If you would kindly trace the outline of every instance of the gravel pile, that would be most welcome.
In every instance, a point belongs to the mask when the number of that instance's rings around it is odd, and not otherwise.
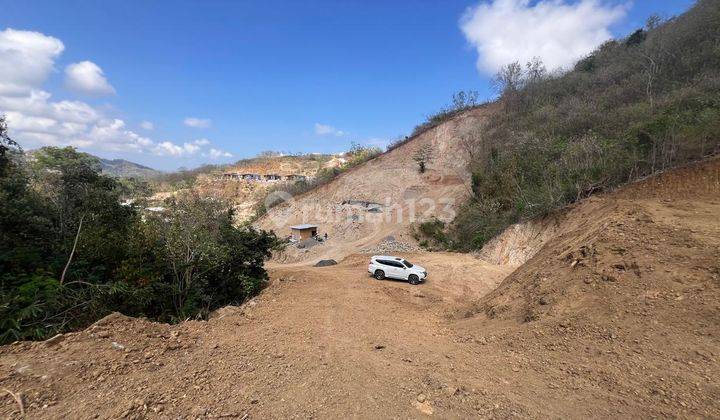
[[[361,249],[360,252],[370,254],[390,254],[398,252],[416,252],[421,251],[421,247],[404,242],[397,241],[393,240],[383,240],[375,246]]]

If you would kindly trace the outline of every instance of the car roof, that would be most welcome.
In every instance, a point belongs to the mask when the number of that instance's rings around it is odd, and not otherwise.
[[[405,259],[403,258],[394,256],[376,255],[374,256],[372,256],[371,259],[387,259],[401,261]]]

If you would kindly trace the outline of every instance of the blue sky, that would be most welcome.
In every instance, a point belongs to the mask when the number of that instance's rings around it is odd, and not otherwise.
[[[491,98],[490,72],[509,56],[522,56],[540,51],[545,61],[564,66],[569,51],[578,55],[606,37],[623,35],[641,26],[650,13],[672,16],[683,12],[693,3],[689,0],[645,1],[532,1],[522,0],[466,1],[183,1],[78,1],[0,0],[0,60],[10,64],[0,65],[0,112],[7,114],[12,132],[26,147],[70,144],[104,157],[121,157],[165,170],[208,162],[230,162],[266,149],[293,152],[339,152],[347,149],[351,141],[377,145],[410,132],[424,117],[448,103],[453,92],[463,89],[478,90],[482,98]]]

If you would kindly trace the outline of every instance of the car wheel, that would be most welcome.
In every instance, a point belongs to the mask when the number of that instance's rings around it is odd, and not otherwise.
[[[408,278],[410,284],[415,285],[419,284],[420,282],[419,277],[416,275],[415,274],[411,274]]]
[[[385,278],[385,274],[384,271],[380,270],[376,270],[374,274],[374,278],[378,280],[382,280]]]

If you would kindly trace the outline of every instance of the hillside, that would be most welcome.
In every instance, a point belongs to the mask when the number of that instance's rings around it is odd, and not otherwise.
[[[163,173],[159,171],[133,162],[122,159],[111,159],[113,160],[98,158],[100,162],[102,173],[114,177],[137,178],[151,178]]]
[[[479,417],[720,417],[716,377],[720,374],[718,320],[720,233],[720,159],[674,171],[581,202],[547,221],[558,230],[530,249],[527,262],[520,266],[489,263],[464,253],[402,253],[433,273],[424,287],[408,288],[407,283],[375,280],[365,275],[366,255],[350,255],[336,267],[316,268],[305,265],[272,265],[271,284],[260,296],[240,307],[222,308],[208,322],[192,321],[171,326],[112,314],[83,332],[67,334],[43,343],[22,342],[0,348],[0,386],[21,395],[27,415],[36,418],[78,417],[79,412],[113,418],[216,417]],[[8,396],[0,411],[6,417],[18,416],[18,406]],[[506,259],[508,253],[495,249],[487,252]],[[533,237],[517,227],[517,238]]]
[[[311,180],[322,168],[333,168],[341,166],[345,161],[342,155],[315,154],[293,155],[270,154],[241,160],[232,164],[216,166],[207,166],[189,171],[165,174],[154,181],[155,194],[151,199],[159,205],[164,199],[175,194],[195,193],[202,197],[211,197],[220,199],[228,203],[233,207],[237,221],[241,222],[250,218],[259,204],[266,196],[269,189],[284,185],[290,181],[274,181],[237,179],[238,174],[279,175],[285,178],[289,175],[301,175]]]
[[[623,37],[607,41],[565,72],[549,72],[538,58],[526,63],[515,62],[502,67],[498,74],[498,86],[501,94],[496,104],[498,111],[471,134],[471,164],[473,199],[463,205],[452,225],[428,238],[444,246],[463,251],[476,250],[514,223],[541,217],[576,201],[665,170],[720,154],[720,56],[717,51],[720,34],[720,3],[716,0],[699,0],[685,14],[665,20],[651,19],[648,24]]]
[[[279,175],[283,177],[291,175],[302,175],[309,179],[315,176],[321,168],[338,167],[344,163],[342,156],[317,154],[309,154],[309,155],[273,156],[245,159],[207,174],[199,174],[193,186],[192,190],[203,196],[214,197],[222,199],[233,205],[238,221],[243,221],[252,216],[256,207],[265,197],[269,189],[276,186],[278,182],[250,181],[224,178],[222,174],[236,174]]]
[[[318,224],[320,234],[328,233],[330,241],[309,249],[297,250],[291,247],[285,254],[277,257],[285,261],[302,261],[321,258],[340,258],[359,249],[374,247],[388,237],[393,237],[395,242],[416,246],[410,233],[411,227],[421,222],[435,218],[447,221],[452,220],[458,205],[468,199],[471,185],[470,174],[467,168],[469,157],[461,138],[495,112],[493,105],[465,111],[455,118],[424,132],[410,141],[341,175],[331,182],[270,209],[256,224],[265,229],[272,229],[282,236],[290,234],[290,226],[302,223]],[[420,173],[413,157],[417,150],[426,147],[431,148],[433,157],[424,173]]]

